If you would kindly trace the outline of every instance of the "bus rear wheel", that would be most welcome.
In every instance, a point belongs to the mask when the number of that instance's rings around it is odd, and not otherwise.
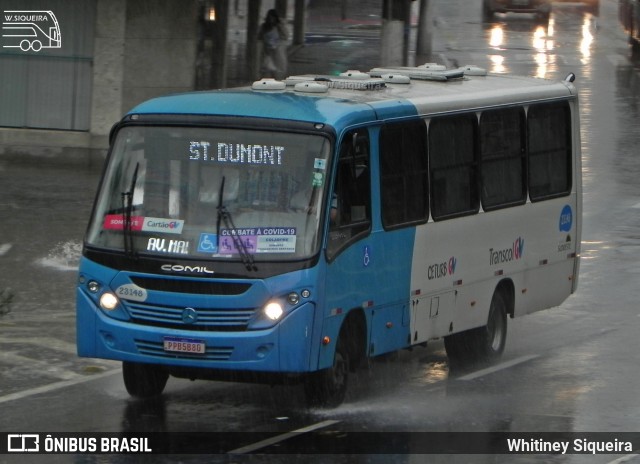
[[[507,331],[507,325],[506,304],[502,295],[500,292],[496,292],[492,299],[487,325],[476,330],[477,345],[479,356],[481,360],[492,361],[498,359],[502,354],[505,348]]]
[[[349,359],[347,349],[345,343],[339,340],[337,345],[332,367],[311,374],[304,380],[304,386],[306,399],[309,406],[324,407],[336,407],[343,402],[346,394],[349,368]]]
[[[480,361],[491,362],[497,360],[502,354],[505,348],[507,332],[507,307],[504,297],[499,291],[493,295],[490,307],[487,325],[455,334],[445,337],[445,348],[452,364],[462,365],[467,363]]]
[[[163,391],[168,380],[169,374],[162,368],[156,365],[127,362],[123,362],[123,379],[127,392],[132,396],[142,398],[148,398],[160,395]]]

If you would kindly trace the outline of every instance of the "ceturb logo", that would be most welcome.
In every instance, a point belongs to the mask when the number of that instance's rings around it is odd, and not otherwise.
[[[432,280],[446,277],[455,273],[457,261],[456,257],[452,257],[447,261],[430,265],[427,270],[427,276],[429,280]]]
[[[2,37],[2,48],[18,48],[25,52],[30,50],[37,52],[45,48],[61,48],[62,42],[60,28],[55,14],[49,10],[5,10],[3,14]]]
[[[518,260],[523,257],[524,251],[524,239],[521,237],[515,240],[510,248],[508,248],[497,250],[490,248],[490,265],[495,265],[513,261]]]

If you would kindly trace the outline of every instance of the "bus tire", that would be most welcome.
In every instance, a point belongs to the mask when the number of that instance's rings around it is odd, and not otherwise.
[[[502,354],[505,348],[507,331],[507,307],[502,293],[498,291],[493,296],[491,303],[487,324],[486,326],[475,329],[474,334],[476,341],[475,343],[479,360],[486,361],[493,361],[499,358]]]
[[[315,407],[337,407],[343,402],[345,397],[348,383],[349,359],[347,348],[341,337],[338,341],[334,357],[333,365],[329,368],[308,375],[304,382],[305,395],[308,406]]]
[[[501,292],[497,290],[492,297],[487,323],[485,326],[446,336],[444,340],[445,348],[452,365],[464,365],[468,363],[481,361],[490,362],[496,360],[502,355],[506,343],[507,327],[507,307],[504,297]]]
[[[142,398],[149,398],[162,394],[168,380],[169,374],[165,370],[158,366],[147,364],[127,362],[123,362],[123,379],[127,392],[132,396]]]

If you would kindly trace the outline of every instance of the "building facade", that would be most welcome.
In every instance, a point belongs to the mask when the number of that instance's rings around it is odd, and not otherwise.
[[[171,0],[0,0],[0,11],[3,15],[2,32],[0,39],[0,157],[38,156],[44,158],[64,158],[84,162],[100,161],[107,149],[109,130],[128,110],[140,102],[155,96],[194,89],[198,36],[197,18],[200,8],[197,1]]]

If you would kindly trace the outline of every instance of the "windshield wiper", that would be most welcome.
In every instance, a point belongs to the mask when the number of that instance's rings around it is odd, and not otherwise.
[[[131,258],[135,257],[135,253],[131,220],[132,216],[134,191],[137,181],[139,166],[139,161],[136,165],[133,175],[129,191],[120,193],[122,197],[123,217],[123,229],[124,247],[125,255]]]
[[[248,250],[246,245],[239,236],[238,231],[232,219],[231,214],[223,203],[223,199],[225,182],[225,175],[222,178],[219,194],[217,210],[217,234],[220,238],[221,223],[223,223],[227,229],[231,231],[231,237],[243,263],[248,271],[257,271],[253,256]]]

